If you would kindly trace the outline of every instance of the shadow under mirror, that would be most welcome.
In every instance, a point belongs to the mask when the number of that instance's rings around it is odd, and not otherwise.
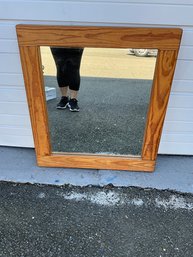
[[[82,49],[62,48],[51,48],[41,46],[41,52],[42,68],[45,88],[52,152],[64,152],[119,155],[133,155],[137,156],[141,155],[146,119],[155,67],[157,51],[148,49],[126,49],[104,48],[86,48]],[[70,98],[63,97],[61,102],[61,95],[65,96],[68,94]],[[74,99],[78,99],[77,103]]]

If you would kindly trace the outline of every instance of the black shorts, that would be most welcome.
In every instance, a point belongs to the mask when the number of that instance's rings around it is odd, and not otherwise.
[[[51,47],[51,51],[56,65],[57,71],[57,79],[59,87],[65,87],[70,86],[68,87],[72,90],[78,91],[80,86],[80,67],[83,50],[83,48],[59,48]]]

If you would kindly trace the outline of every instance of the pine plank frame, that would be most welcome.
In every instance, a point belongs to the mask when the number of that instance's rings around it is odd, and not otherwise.
[[[33,133],[37,162],[39,166],[56,167],[82,168],[101,169],[109,169],[152,172],[155,167],[157,154],[169,97],[180,44],[182,34],[182,30],[177,28],[139,28],[113,27],[67,26],[30,25],[17,25],[16,28],[23,72],[28,102]],[[118,156],[72,153],[52,153],[50,142],[50,135],[48,127],[48,118],[46,106],[43,77],[41,70],[40,46],[87,47],[129,48],[158,49],[158,53],[153,82],[144,135],[141,157],[129,156]]]

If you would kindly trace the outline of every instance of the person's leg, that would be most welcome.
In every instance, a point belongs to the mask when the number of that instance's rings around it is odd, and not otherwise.
[[[84,49],[73,49],[70,60],[68,63],[69,79],[69,86],[70,98],[68,106],[69,106],[70,111],[79,111],[78,100],[77,101],[80,84],[80,67],[83,50]]]
[[[69,87],[68,86],[68,82],[66,81],[67,73],[66,66],[67,68],[66,62],[65,49],[61,48],[51,48],[52,55],[54,59],[56,66],[57,72],[56,76],[61,95],[61,98],[56,108],[59,109],[64,109],[69,106],[68,105],[69,100],[68,95],[68,91]]]
[[[61,98],[56,108],[59,109],[66,109],[68,106],[69,99],[68,95],[69,87],[67,86],[65,86],[65,81],[63,81],[63,73],[59,71],[62,69],[59,67],[57,69],[57,78],[58,84],[60,91],[61,94]]]
[[[61,96],[69,97],[68,96],[68,91],[69,87],[67,86],[65,87],[59,87],[60,89]]]
[[[69,90],[70,92],[70,98],[73,99],[73,98],[77,99],[78,97],[78,91],[73,90]]]
[[[77,101],[78,95],[78,94],[80,86],[80,80],[79,69],[74,70],[76,71],[73,71],[73,73],[71,69],[71,74],[70,72],[72,78],[70,82],[69,88],[70,98],[68,105],[68,106],[70,110],[71,111],[75,112],[79,111],[78,100]]]

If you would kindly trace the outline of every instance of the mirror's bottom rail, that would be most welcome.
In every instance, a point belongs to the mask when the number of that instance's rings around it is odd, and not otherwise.
[[[155,165],[155,161],[149,160],[144,160],[141,158],[134,158],[118,157],[114,157],[92,156],[88,156],[60,155],[53,154],[49,156],[37,156],[37,161],[39,166],[46,167],[53,167],[74,168],[96,169],[122,170],[135,171],[143,171],[150,172],[154,171]]]

